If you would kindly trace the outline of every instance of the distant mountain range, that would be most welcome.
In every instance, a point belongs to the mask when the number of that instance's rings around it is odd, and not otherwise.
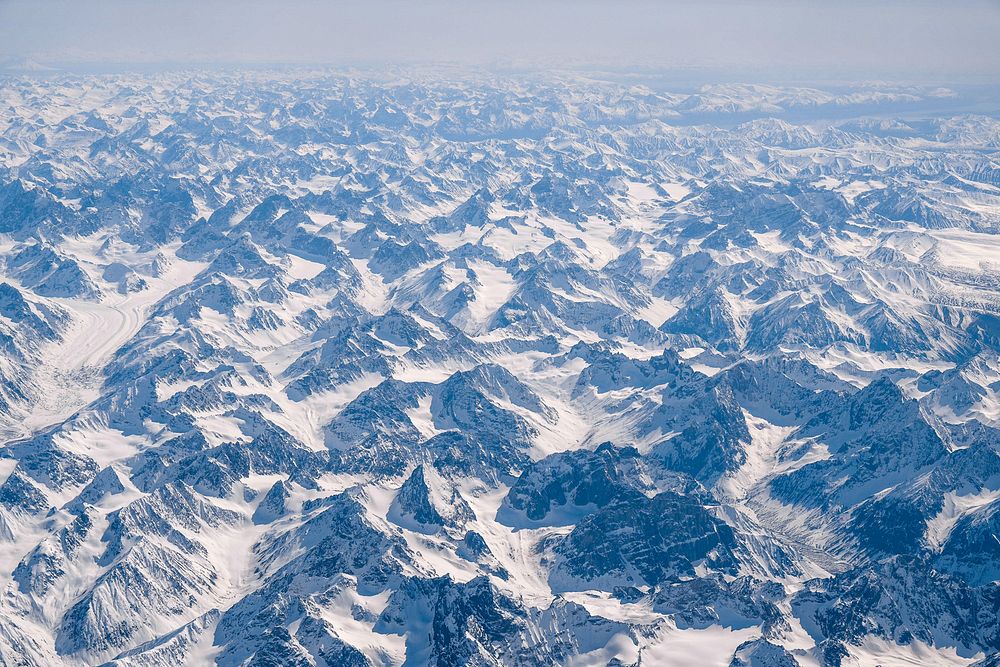
[[[384,76],[246,71],[2,78],[0,90],[0,663],[12,665],[220,666],[507,665],[998,665],[1000,644],[1000,120],[988,115],[937,113],[918,120],[895,110],[961,103],[961,90],[880,84],[828,89],[718,84],[685,94],[572,77]]]

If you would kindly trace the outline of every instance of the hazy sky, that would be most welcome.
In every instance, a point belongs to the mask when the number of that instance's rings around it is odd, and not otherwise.
[[[365,0],[339,2],[259,0],[0,0],[0,54],[46,62],[186,63],[203,62],[330,63],[344,65],[361,62],[459,62],[475,64],[644,65],[666,68],[711,68],[752,73],[828,77],[901,77],[917,79],[1000,79],[1000,0],[877,1],[831,0],[701,1],[487,0]]]

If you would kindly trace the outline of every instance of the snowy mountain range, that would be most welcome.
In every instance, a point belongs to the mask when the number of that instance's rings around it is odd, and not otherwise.
[[[829,89],[719,84],[681,93],[590,77],[217,71],[155,74],[8,76],[0,81],[0,659],[4,665],[230,666],[549,665],[1000,665],[1000,119],[963,112],[961,90],[870,83]]]

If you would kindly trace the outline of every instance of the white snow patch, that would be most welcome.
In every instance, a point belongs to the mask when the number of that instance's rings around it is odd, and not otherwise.
[[[953,492],[947,492],[944,497],[942,510],[935,516],[928,520],[925,539],[929,547],[935,550],[940,550],[947,541],[956,523],[964,516],[1000,499],[1000,490],[984,489],[974,494],[959,495]]]

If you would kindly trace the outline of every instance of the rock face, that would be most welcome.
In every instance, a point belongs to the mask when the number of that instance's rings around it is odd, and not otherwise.
[[[484,578],[475,579],[466,584],[458,584],[447,578],[425,581],[415,581],[399,590],[393,597],[377,621],[377,627],[386,631],[407,631],[416,615],[411,605],[425,606],[430,617],[423,631],[427,637],[413,636],[414,645],[427,640],[426,653],[422,656],[428,664],[459,664],[499,662],[496,654],[506,650],[509,643],[522,632],[526,615],[525,611],[498,591]],[[409,660],[411,652],[408,646],[407,655]]]
[[[784,648],[762,639],[745,642],[738,647],[729,667],[797,667],[800,663]]]
[[[984,113],[989,90],[886,83],[798,86],[719,84],[679,93],[645,75],[463,73],[437,68],[395,72],[203,71],[2,77],[0,85],[0,665],[151,667],[182,665],[339,667],[702,664],[741,667],[997,663],[1000,599],[1000,121]]]
[[[446,577],[427,580],[410,580],[394,594],[374,625],[377,631],[406,636],[406,660],[434,665],[490,664],[541,664],[557,662],[574,653],[602,644],[617,633],[630,631],[626,624],[593,616],[580,605],[558,600],[544,610],[527,608],[502,592],[485,577],[478,577],[465,583],[458,583]]]
[[[583,519],[554,548],[559,557],[553,579],[565,576],[586,581],[606,578],[636,585],[655,585],[674,578],[694,576],[696,562],[705,561],[712,567],[725,571],[733,570],[737,564],[733,552],[736,545],[736,538],[731,528],[701,504],[700,499],[667,491],[650,498],[643,496],[614,503]]]
[[[991,653],[997,651],[1000,637],[996,631],[997,602],[1000,591],[995,584],[977,588],[935,570],[922,560],[911,557],[894,557],[876,565],[848,571],[828,581],[816,582],[794,597],[793,606],[802,617],[815,625],[823,644],[843,649],[844,645],[856,644],[867,635],[907,644],[916,640],[930,644],[939,636],[949,636],[961,652],[972,655],[978,652]]]
[[[431,469],[421,465],[415,468],[400,488],[389,511],[389,517],[395,519],[399,525],[421,531],[433,531],[444,528],[460,529],[475,518],[474,512],[455,487],[442,478]]]
[[[935,430],[925,421],[915,401],[904,398],[897,386],[887,379],[881,378],[850,397],[844,405],[819,415],[805,424],[797,434],[803,438],[818,437],[825,439],[831,455],[828,459],[807,465],[787,475],[779,477],[772,483],[772,491],[780,498],[804,504],[830,502],[850,506],[875,493],[885,490],[901,479],[909,479],[927,470],[946,455],[947,449]]]
[[[528,466],[519,477],[506,496],[504,503],[509,515],[522,515],[533,523],[551,520],[554,515],[570,517],[602,508],[613,502],[639,498],[645,483],[640,456],[634,448],[619,449],[607,442],[593,451],[577,451],[555,454]]]
[[[290,495],[287,483],[280,480],[270,488],[256,508],[252,516],[254,523],[263,524],[271,522],[279,518],[287,512],[286,503]]]

